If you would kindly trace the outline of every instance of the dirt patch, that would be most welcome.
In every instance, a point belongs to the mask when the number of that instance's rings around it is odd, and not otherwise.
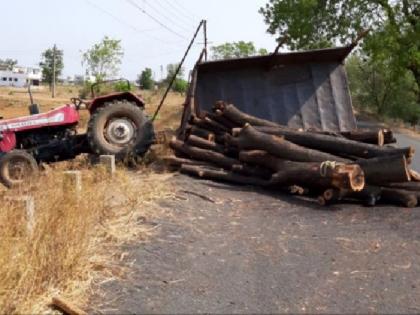
[[[420,280],[417,276],[420,268],[420,233],[418,228],[420,223],[420,212],[390,207],[367,208],[353,205],[341,205],[323,209],[311,201],[272,193],[255,188],[223,185],[205,181],[199,181],[179,175],[170,180],[177,189],[176,197],[161,201],[160,206],[166,209],[167,216],[153,222],[159,229],[158,237],[146,244],[138,244],[125,248],[132,273],[123,281],[115,280],[102,285],[103,295],[92,300],[91,305],[105,313],[365,313],[369,312],[386,313],[419,313]]]

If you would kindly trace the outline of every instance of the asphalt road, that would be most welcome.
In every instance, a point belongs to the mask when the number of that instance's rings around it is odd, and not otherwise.
[[[176,198],[161,201],[160,205],[167,209],[168,215],[151,224],[160,227],[159,234],[147,244],[135,244],[124,249],[129,253],[125,260],[132,271],[124,280],[109,281],[101,286],[103,294],[90,301],[95,311],[111,314],[146,313],[150,314],[249,313],[382,313],[420,313],[420,210],[389,207],[366,208],[347,204],[323,208],[311,200],[270,193],[256,188],[231,186],[196,180],[177,174],[170,182],[177,188]]]
[[[412,168],[418,171],[420,171],[420,137],[417,138],[413,136],[402,134],[395,134],[395,136],[397,140],[398,146],[402,147],[411,146],[415,148],[416,152],[411,164]]]

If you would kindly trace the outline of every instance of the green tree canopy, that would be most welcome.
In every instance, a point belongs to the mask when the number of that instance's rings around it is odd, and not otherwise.
[[[54,74],[54,58],[55,60],[55,78],[58,79],[61,74],[64,67],[63,56],[63,50],[59,50],[55,46],[46,50],[42,53],[42,58],[39,64],[42,70],[42,80],[47,83],[51,86],[53,82]]]
[[[153,89],[155,82],[153,78],[153,76],[152,69],[148,68],[145,68],[138,77],[138,79],[137,81],[141,89],[149,90]]]
[[[239,42],[235,42],[229,43],[229,42],[216,46],[211,47],[212,57],[214,60],[225,59],[237,58],[253,56],[258,55],[264,55],[268,54],[267,50],[263,48],[257,50],[253,42],[237,41]]]
[[[271,0],[260,11],[264,17],[267,24],[269,33],[277,35],[281,38],[287,35],[289,48],[295,49],[317,48],[348,44],[355,39],[360,31],[370,29],[369,33],[364,40],[361,53],[367,56],[376,65],[387,69],[392,78],[397,81],[408,74],[415,78],[417,98],[420,102],[420,2],[412,0],[279,0]]]
[[[121,63],[121,60],[124,54],[123,50],[121,46],[121,41],[119,40],[112,39],[107,36],[105,36],[101,42],[93,45],[91,49],[87,50],[83,55],[83,60],[82,64],[87,66],[87,72],[95,77],[97,81],[101,81],[112,77],[117,75],[119,71]]]
[[[182,94],[186,92],[188,88],[188,83],[184,78],[185,69],[182,67],[177,75],[173,85],[172,88],[173,91],[178,92]],[[172,79],[175,75],[176,71],[179,66],[179,64],[168,64],[167,67],[167,75],[165,79],[163,81],[164,84],[168,85],[171,81]]]
[[[12,70],[14,66],[16,66],[18,62],[17,60],[8,58],[6,59],[0,59],[0,66],[8,68],[6,69],[8,70]]]

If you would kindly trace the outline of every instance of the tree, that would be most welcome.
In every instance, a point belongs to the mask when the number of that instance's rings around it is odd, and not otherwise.
[[[155,82],[153,78],[153,76],[152,69],[148,68],[145,68],[141,73],[138,78],[138,83],[141,89],[149,90],[153,89]]]
[[[106,79],[117,75],[121,64],[121,60],[124,54],[123,50],[121,46],[121,41],[119,40],[112,39],[107,36],[105,36],[101,42],[93,45],[91,49],[87,50],[83,55],[83,60],[82,64],[87,66],[87,73],[94,76],[96,79],[96,81],[102,81]]]
[[[6,69],[10,71],[13,70],[14,66],[16,66],[18,62],[17,60],[8,58],[6,59],[0,59],[0,66],[5,67],[6,67]]]
[[[42,53],[42,58],[39,64],[42,70],[42,80],[47,83],[48,83],[51,88],[54,78],[54,68],[55,70],[55,78],[58,79],[61,74],[64,67],[63,56],[63,51],[58,49],[55,46],[46,50]],[[55,66],[54,64],[55,61]]]
[[[260,10],[268,26],[268,33],[277,34],[281,38],[287,35],[289,48],[294,49],[329,47],[338,44],[342,45],[349,44],[361,30],[370,29],[370,33],[365,38],[362,47],[362,55],[366,56],[376,64],[387,70],[392,79],[396,82],[408,75],[413,77],[416,85],[417,100],[420,104],[420,2],[408,0],[306,0],[270,0],[268,4]]]
[[[226,43],[216,46],[211,47],[212,55],[213,60],[225,59],[238,58],[259,55],[264,55],[269,54],[267,50],[263,48],[257,50],[253,42],[248,42],[240,41],[238,42]]]
[[[396,118],[416,124],[420,118],[420,107],[417,102],[416,98],[414,78],[407,73],[396,81],[392,76],[392,72],[381,64],[376,63],[370,59],[365,57],[363,58],[358,55],[351,55],[346,62],[346,67],[349,79],[351,92],[354,106],[360,110],[377,113],[381,116],[386,116]]]
[[[173,91],[183,94],[187,91],[188,87],[188,83],[184,78],[183,79],[185,70],[182,66],[181,68],[178,74],[177,74],[174,82],[172,88]],[[163,81],[164,84],[168,85],[171,81],[175,74],[179,66],[179,64],[170,64],[168,65],[167,66],[167,75],[165,79]]]

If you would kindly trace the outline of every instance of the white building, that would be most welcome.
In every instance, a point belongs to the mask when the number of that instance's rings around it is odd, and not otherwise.
[[[35,86],[39,86],[41,82],[42,78],[42,71],[38,68],[25,67],[15,66],[11,71],[5,67],[0,66],[0,86],[21,87],[25,87],[29,84]]]

